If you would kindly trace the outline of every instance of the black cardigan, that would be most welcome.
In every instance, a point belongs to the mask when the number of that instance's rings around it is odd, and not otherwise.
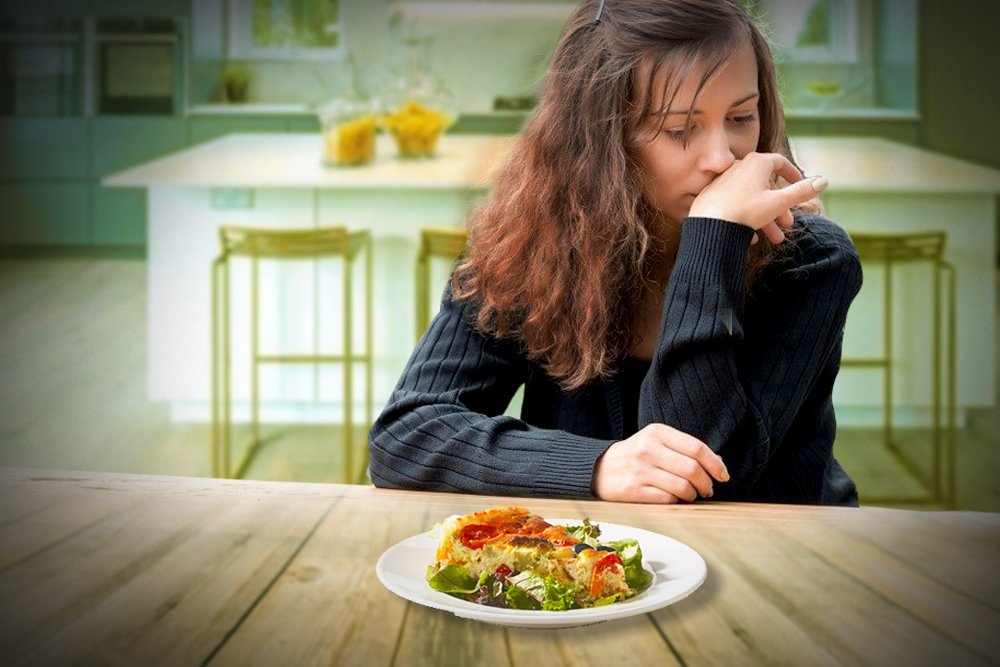
[[[732,477],[729,483],[715,483],[713,499],[803,503],[858,504],[854,484],[831,455],[836,424],[830,395],[839,366],[844,323],[848,307],[861,286],[861,267],[849,235],[827,219],[814,217],[796,221],[797,232],[777,260],[767,265],[748,294],[745,283],[750,228],[717,219],[689,218],[683,222],[680,244],[668,283],[659,340],[636,405],[623,406],[618,378],[593,382],[578,391],[565,392],[536,364],[529,361],[515,342],[484,335],[470,327],[475,305],[445,296],[439,313],[418,344],[386,406],[370,431],[370,476],[375,486],[506,495],[591,497],[595,462],[612,443],[623,438],[623,410],[637,410],[637,424],[665,423],[701,439],[722,456]],[[516,389],[525,384],[521,420],[502,415]]]

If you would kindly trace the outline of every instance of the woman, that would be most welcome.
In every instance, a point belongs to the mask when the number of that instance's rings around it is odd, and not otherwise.
[[[862,281],[859,261],[847,234],[812,211],[826,179],[805,179],[790,159],[769,48],[738,0],[611,0],[582,3],[569,21],[551,61],[537,108],[494,182],[491,197],[472,216],[467,254],[456,268],[440,312],[419,344],[370,437],[371,477],[376,486],[667,503],[705,498],[776,502],[858,504],[854,484],[831,455],[835,424],[831,398],[847,310]],[[502,415],[517,387],[525,385],[521,420]]]

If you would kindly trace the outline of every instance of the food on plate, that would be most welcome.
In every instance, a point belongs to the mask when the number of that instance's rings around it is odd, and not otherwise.
[[[554,525],[518,505],[447,518],[433,532],[437,540],[435,562],[428,567],[427,580],[433,589],[476,603],[508,609],[557,611],[601,606],[627,600],[651,585],[652,574],[643,568],[641,550],[637,540],[628,539],[604,543],[599,541],[600,527],[586,519],[577,525]]]

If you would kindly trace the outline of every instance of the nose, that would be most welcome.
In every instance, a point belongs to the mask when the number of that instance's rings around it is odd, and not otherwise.
[[[732,146],[731,138],[727,132],[721,129],[716,131],[705,133],[703,137],[704,142],[698,161],[698,168],[703,171],[718,174],[728,169],[736,161]]]

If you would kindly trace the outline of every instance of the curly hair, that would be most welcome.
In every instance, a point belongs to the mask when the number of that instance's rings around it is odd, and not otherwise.
[[[758,66],[760,136],[756,150],[790,155],[771,54],[765,38],[738,0],[608,0],[600,22],[595,22],[596,0],[582,2],[569,19],[544,77],[537,106],[494,179],[491,194],[471,215],[467,249],[450,282],[455,298],[471,299],[477,306],[474,326],[480,331],[519,342],[526,353],[567,391],[610,375],[631,342],[631,315],[639,302],[654,262],[663,260],[666,250],[653,232],[663,218],[644,193],[644,177],[635,146],[638,129],[648,117],[654,80],[667,74],[662,108],[668,108],[683,80],[696,64],[705,64],[698,91],[739,46],[750,40]],[[751,247],[747,284],[774,250],[764,241]]]

